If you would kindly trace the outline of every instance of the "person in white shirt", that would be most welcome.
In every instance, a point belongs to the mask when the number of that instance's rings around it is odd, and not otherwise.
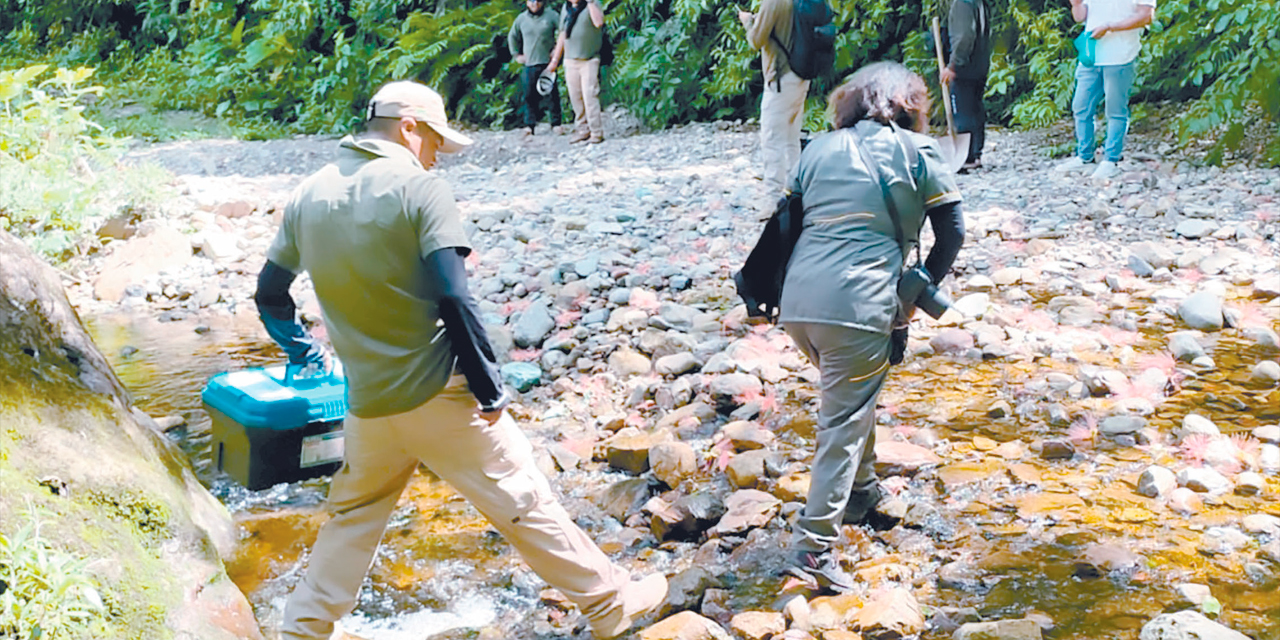
[[[1135,75],[1135,61],[1141,47],[1141,30],[1152,22],[1157,0],[1069,0],[1074,21],[1085,23],[1085,28],[1097,42],[1093,65],[1077,64],[1075,90],[1072,107],[1077,141],[1077,155],[1055,167],[1060,171],[1092,170],[1094,179],[1109,179],[1119,172],[1117,164],[1121,159],[1129,118],[1128,102]],[[1096,163],[1094,118],[1098,105],[1105,100],[1107,125],[1103,162]]]

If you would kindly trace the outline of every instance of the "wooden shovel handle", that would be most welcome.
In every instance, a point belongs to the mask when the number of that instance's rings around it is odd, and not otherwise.
[[[949,84],[940,80],[942,92],[942,100],[946,117],[949,136],[954,137],[955,134]],[[936,15],[932,20],[932,29],[938,63],[939,73],[945,68],[945,64],[943,54],[943,46],[941,41],[940,20]]]

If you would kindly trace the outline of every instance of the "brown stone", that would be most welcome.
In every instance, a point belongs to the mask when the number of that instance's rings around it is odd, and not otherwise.
[[[730,630],[739,637],[745,640],[768,640],[786,631],[786,622],[783,614],[778,612],[746,611],[733,616],[730,622]]]
[[[621,432],[604,443],[606,451],[606,460],[612,468],[630,473],[634,475],[639,475],[649,469],[649,450],[657,444],[658,437],[653,434],[637,432],[630,433]]]
[[[692,611],[682,611],[655,624],[641,631],[640,636],[641,640],[731,640],[731,636],[718,624]]]
[[[677,487],[684,479],[693,475],[697,470],[696,454],[688,444],[681,442],[661,442],[652,446],[649,450],[649,463],[656,477],[669,487]]]
[[[765,466],[766,460],[771,454],[765,450],[754,450],[733,456],[726,469],[726,474],[735,488],[752,488],[758,486],[765,475]]]
[[[251,203],[243,200],[239,201],[225,202],[217,206],[214,213],[219,216],[233,219],[251,216],[256,207]]]
[[[773,491],[774,495],[785,502],[791,502],[806,498],[809,490],[811,478],[808,473],[793,473],[782,477],[777,482]]]
[[[915,475],[923,468],[939,464],[942,460],[929,449],[910,443],[890,440],[877,442],[875,446],[876,461],[875,466],[880,478],[895,475]]]
[[[776,514],[781,504],[778,499],[767,493],[753,489],[743,489],[732,494],[724,501],[727,512],[707,534],[713,536],[718,536],[738,534],[754,528],[765,526]]]
[[[853,625],[869,640],[885,640],[908,637],[923,632],[925,628],[925,621],[918,602],[909,590],[899,587],[893,587],[874,592],[869,603],[863,607],[855,618]]]
[[[735,421],[727,424],[721,430],[724,436],[732,441],[735,450],[740,451],[763,449],[772,444],[776,436],[770,431],[753,422],[745,421]]]

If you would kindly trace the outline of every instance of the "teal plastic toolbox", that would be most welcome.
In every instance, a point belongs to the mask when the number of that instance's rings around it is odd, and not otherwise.
[[[343,456],[342,420],[346,411],[345,380],[339,363],[329,376],[294,379],[292,367],[281,366],[240,370],[212,376],[202,393],[203,403],[212,420],[212,447],[215,466],[249,489],[258,490],[284,482],[292,482],[332,474],[341,467]]]

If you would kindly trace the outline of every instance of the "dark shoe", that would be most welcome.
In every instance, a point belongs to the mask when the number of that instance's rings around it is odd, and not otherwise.
[[[851,492],[842,521],[843,524],[854,525],[865,524],[869,517],[876,512],[876,508],[884,497],[878,483],[874,483],[868,488]]]
[[[976,159],[970,160],[963,164],[957,173],[966,174],[980,170],[983,166],[980,158]]]
[[[853,588],[853,580],[840,566],[834,549],[823,553],[804,552],[798,555],[791,566],[786,569],[786,573],[814,585],[819,589],[841,592],[847,592]]]

